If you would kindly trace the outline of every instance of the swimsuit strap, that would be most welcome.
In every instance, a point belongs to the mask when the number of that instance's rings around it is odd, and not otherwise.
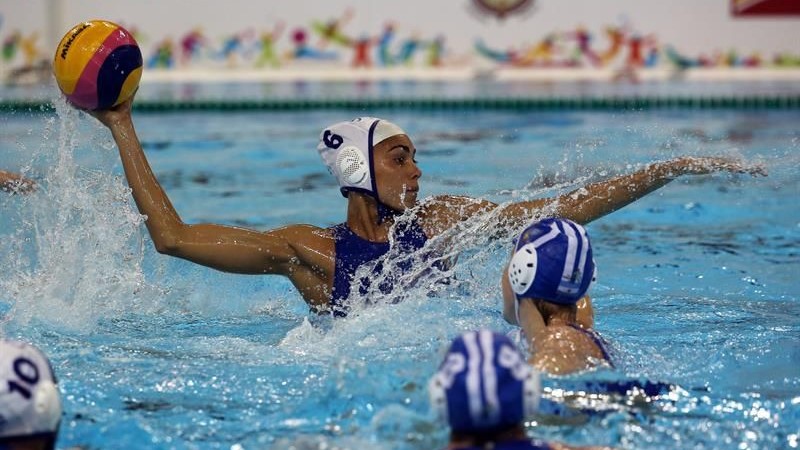
[[[602,353],[604,360],[612,367],[614,367],[610,354],[607,349],[608,342],[593,329],[586,329],[581,327],[576,324],[569,324],[569,326],[581,332],[591,339],[595,343]]]

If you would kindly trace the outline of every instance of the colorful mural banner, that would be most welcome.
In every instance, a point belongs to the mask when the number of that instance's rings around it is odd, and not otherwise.
[[[800,0],[731,0],[731,12],[733,16],[800,16]]]
[[[51,79],[51,64],[54,45],[67,28],[83,18],[98,15],[117,20],[138,40],[146,69],[205,72],[231,70],[312,74],[316,76],[353,71],[369,71],[368,76],[428,76],[432,71],[486,74],[498,69],[519,69],[562,73],[566,70],[619,75],[629,78],[665,71],[740,68],[800,68],[799,39],[800,0],[714,0],[715,8],[705,8],[693,14],[684,11],[671,16],[666,13],[672,9],[659,2],[642,7],[639,0],[621,0],[611,11],[607,3],[590,0],[467,0],[432,3],[428,0],[407,0],[401,5],[390,2],[379,9],[371,7],[370,0],[332,0],[327,9],[308,7],[316,0],[292,0],[293,8],[279,8],[251,18],[251,5],[245,0],[227,0],[238,4],[228,21],[210,20],[209,13],[177,13],[185,6],[178,0],[160,0],[171,13],[168,21],[148,14],[145,7],[134,8],[119,0],[89,5],[72,1],[58,19],[43,14],[52,0],[28,0],[11,7],[0,1],[0,84]],[[435,19],[435,14],[417,16],[418,6],[438,4],[438,13],[453,19],[443,22]],[[741,19],[749,14],[759,20]],[[21,5],[29,9],[22,15]]]

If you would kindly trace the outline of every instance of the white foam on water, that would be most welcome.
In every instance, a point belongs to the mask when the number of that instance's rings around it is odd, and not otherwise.
[[[112,159],[103,162],[103,155],[86,155],[85,152],[108,153],[110,149],[108,134],[102,143],[95,143],[93,133],[100,133],[97,124],[88,133],[85,129],[89,119],[60,100],[56,102],[57,118],[47,120],[40,147],[32,157],[44,160],[45,169],[36,191],[20,210],[18,227],[11,235],[19,252],[10,257],[9,271],[0,279],[0,286],[14,303],[8,315],[13,325],[24,326],[35,320],[63,328],[84,332],[90,331],[98,320],[122,315],[130,311],[146,312],[157,310],[155,299],[161,296],[161,290],[145,281],[143,268],[144,244],[141,229],[143,218],[132,205],[129,190],[122,178],[113,173]],[[77,160],[101,160],[97,166],[85,166]]]

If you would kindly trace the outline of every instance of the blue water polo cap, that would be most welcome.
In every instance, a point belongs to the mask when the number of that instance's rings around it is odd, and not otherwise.
[[[454,340],[442,364],[428,384],[431,405],[441,419],[448,422],[453,431],[482,433],[504,429],[517,424],[537,411],[540,395],[540,384],[539,373],[526,363],[522,355],[510,339],[504,335],[487,330],[467,332]]]
[[[534,298],[560,304],[574,304],[585,295],[595,278],[595,267],[590,240],[584,228],[575,222],[565,219],[554,219],[550,218],[537,222],[527,227],[519,236],[515,245],[515,250],[508,268],[508,279],[517,299],[526,298]]]

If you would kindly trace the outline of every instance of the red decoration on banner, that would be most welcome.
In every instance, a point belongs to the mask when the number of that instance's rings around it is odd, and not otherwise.
[[[800,16],[800,0],[731,0],[731,14],[734,16]]]
[[[472,0],[477,9],[484,13],[494,15],[499,19],[505,19],[507,16],[523,12],[532,6],[535,0]]]

